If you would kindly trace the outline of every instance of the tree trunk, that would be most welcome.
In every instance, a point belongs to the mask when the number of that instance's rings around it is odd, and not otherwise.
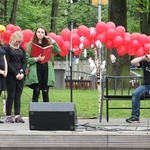
[[[14,0],[13,2],[13,6],[11,14],[10,22],[11,24],[15,24],[16,16],[17,9],[18,1],[19,0]]]
[[[52,4],[51,15],[51,28],[50,26],[51,32],[57,33],[56,32],[57,17],[58,7],[59,3],[58,0],[52,0]]]
[[[128,55],[122,56],[124,57],[119,56],[117,52],[116,53],[116,49],[112,49],[111,52],[109,49],[107,52],[107,73],[108,75],[119,76],[129,75],[130,73],[130,57]],[[121,26],[123,26],[126,30],[127,28],[127,20],[126,11],[127,13],[126,6],[126,0],[109,0],[109,11],[108,15],[109,21],[111,21],[115,23],[116,27],[120,25]],[[116,62],[114,63],[111,62],[110,58],[110,54],[114,54],[116,58]]]
[[[141,33],[146,34],[148,37],[150,34],[150,13],[147,13],[150,11],[150,7],[148,6],[143,5],[146,4],[144,2],[139,4],[139,8],[143,9],[141,10],[145,10],[147,11],[143,11],[139,12],[140,20],[140,25]]]
[[[5,0],[4,3],[4,15],[3,13],[4,17],[4,22],[8,21],[7,20],[7,2],[8,4],[7,0]]]
[[[5,23],[7,16],[6,17],[7,13],[6,14],[7,10],[7,0],[3,1],[1,1],[0,4],[1,8],[0,6],[0,20],[1,24],[5,24]]]
[[[141,32],[142,34],[146,34],[148,37],[150,34],[150,27],[148,23],[148,16],[147,18],[148,14],[149,13],[140,13],[140,26]]]

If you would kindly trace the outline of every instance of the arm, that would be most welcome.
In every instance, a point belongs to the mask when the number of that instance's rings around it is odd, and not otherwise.
[[[56,42],[54,42],[52,43],[53,47],[53,53],[57,54],[60,53],[60,48]]]
[[[53,53],[57,54],[60,53],[60,48],[55,40],[48,36],[45,36],[45,37],[48,41],[49,39],[52,44],[53,46]]]
[[[8,65],[5,54],[4,56],[4,62],[5,66],[4,73],[4,77],[6,77],[8,72]]]
[[[143,56],[135,58],[131,61],[131,64],[134,66],[140,66],[140,64],[139,64],[142,60],[146,59],[146,55]]]

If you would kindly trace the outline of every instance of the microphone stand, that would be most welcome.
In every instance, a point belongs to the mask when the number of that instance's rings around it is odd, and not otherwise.
[[[69,65],[70,71],[70,101],[73,102],[73,88],[72,75],[72,57],[73,53],[72,46],[72,33],[73,25],[73,21],[71,21],[70,28],[71,32],[70,33],[70,52],[69,50],[70,54],[69,53],[70,57],[70,61]]]

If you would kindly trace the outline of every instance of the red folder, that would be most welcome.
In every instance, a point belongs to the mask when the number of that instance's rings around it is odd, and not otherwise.
[[[33,43],[32,46],[31,52],[30,56],[33,57],[38,57],[40,55],[45,56],[44,60],[40,62],[42,64],[49,61],[51,59],[52,55],[52,45],[46,46],[47,47],[42,47],[38,45]]]

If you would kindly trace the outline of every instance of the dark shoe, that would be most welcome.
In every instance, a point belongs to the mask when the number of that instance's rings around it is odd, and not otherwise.
[[[22,117],[18,115],[19,116],[15,117],[15,122],[18,123],[24,123],[25,122],[22,118]]]
[[[139,118],[131,117],[128,119],[126,119],[126,122],[131,123],[135,122],[139,122]]]
[[[5,118],[5,122],[8,123],[14,123],[14,121],[12,117],[13,116],[8,116]]]
[[[4,123],[4,121],[0,121],[0,123]]]

